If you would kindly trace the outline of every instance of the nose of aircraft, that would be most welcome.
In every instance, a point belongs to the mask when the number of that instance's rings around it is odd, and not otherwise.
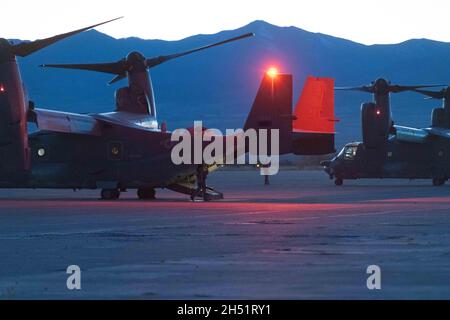
[[[326,167],[330,167],[332,161],[328,160],[327,161],[323,161],[319,164],[322,166]]]
[[[324,171],[330,176],[330,179],[333,179],[334,173],[334,169],[333,171],[332,165],[333,161],[329,160],[325,161],[323,161],[319,164],[324,167]]]

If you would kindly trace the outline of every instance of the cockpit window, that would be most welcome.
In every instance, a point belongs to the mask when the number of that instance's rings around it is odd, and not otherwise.
[[[353,160],[356,158],[358,146],[346,146],[341,152],[339,156],[345,160]]]

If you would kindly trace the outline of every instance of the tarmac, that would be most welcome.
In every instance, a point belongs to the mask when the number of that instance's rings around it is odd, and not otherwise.
[[[99,191],[41,190],[0,190],[0,299],[450,299],[450,186],[432,187],[431,181],[377,180],[345,181],[344,187],[336,187],[323,172],[286,170],[271,178],[271,186],[265,186],[258,171],[223,170],[210,175],[208,183],[225,194],[224,201],[191,203],[188,197],[165,190],[158,191],[156,201],[139,201],[131,189],[117,201],[99,201]],[[381,290],[369,290],[367,286],[367,267],[375,264],[381,268]],[[69,265],[78,265],[81,270],[81,290],[68,290],[66,283],[69,276],[66,272]]]

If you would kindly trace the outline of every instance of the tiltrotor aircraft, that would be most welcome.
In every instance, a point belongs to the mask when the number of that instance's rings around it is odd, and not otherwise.
[[[132,52],[124,59],[112,63],[45,66],[106,72],[115,76],[111,83],[128,78],[128,86],[116,90],[116,104],[114,112],[105,113],[77,114],[37,108],[28,100],[23,87],[16,56],[24,57],[68,37],[106,23],[100,24],[41,40],[14,44],[0,38],[0,188],[27,188],[102,189],[101,199],[117,199],[123,191],[136,188],[139,199],[154,199],[156,188],[166,188],[189,195],[193,192],[197,165],[191,164],[175,165],[171,159],[171,151],[174,145],[171,141],[171,133],[159,126],[156,116],[156,107],[149,69],[167,61],[216,46],[252,36],[247,34],[189,51],[170,55],[147,58],[137,52]],[[292,75],[268,73],[264,77],[244,128],[280,130],[280,153],[313,154],[326,154],[334,152],[334,130],[314,131],[298,113],[292,115]],[[319,115],[314,109],[324,107],[303,105],[299,110],[308,114],[306,118],[318,124],[325,123],[327,127],[333,112],[332,106],[328,106],[326,116]],[[323,95],[324,79],[310,78],[306,96]],[[28,134],[27,122],[35,123],[39,131]],[[221,194],[210,188],[208,192],[211,198],[221,198]],[[217,166],[211,166],[212,171]]]
[[[374,93],[374,102],[362,104],[361,115],[363,142],[348,143],[337,156],[330,161],[323,161],[325,170],[338,186],[343,184],[344,179],[378,178],[421,179],[431,179],[435,186],[442,186],[450,178],[450,111],[449,88],[437,92],[420,89],[427,87],[438,87],[443,85],[423,86],[402,86],[392,85],[384,79],[379,79],[371,86],[356,88],[343,88]],[[413,128],[394,125],[392,119],[389,101],[389,92],[414,91],[436,99],[444,99],[444,107],[434,109],[432,113],[432,125],[427,128]]]

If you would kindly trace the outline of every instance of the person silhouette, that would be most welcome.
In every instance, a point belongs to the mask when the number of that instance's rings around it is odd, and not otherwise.
[[[265,165],[260,163],[258,163],[257,167],[261,169],[262,173],[262,174],[264,177],[264,185],[269,186],[270,184],[269,176],[268,172],[269,168],[269,165]]]
[[[195,191],[191,197],[191,200],[194,201],[196,197],[202,197],[204,201],[208,201],[207,194],[207,187],[206,180],[209,173],[208,166],[204,164],[203,165],[199,165],[196,170],[197,189]]]

